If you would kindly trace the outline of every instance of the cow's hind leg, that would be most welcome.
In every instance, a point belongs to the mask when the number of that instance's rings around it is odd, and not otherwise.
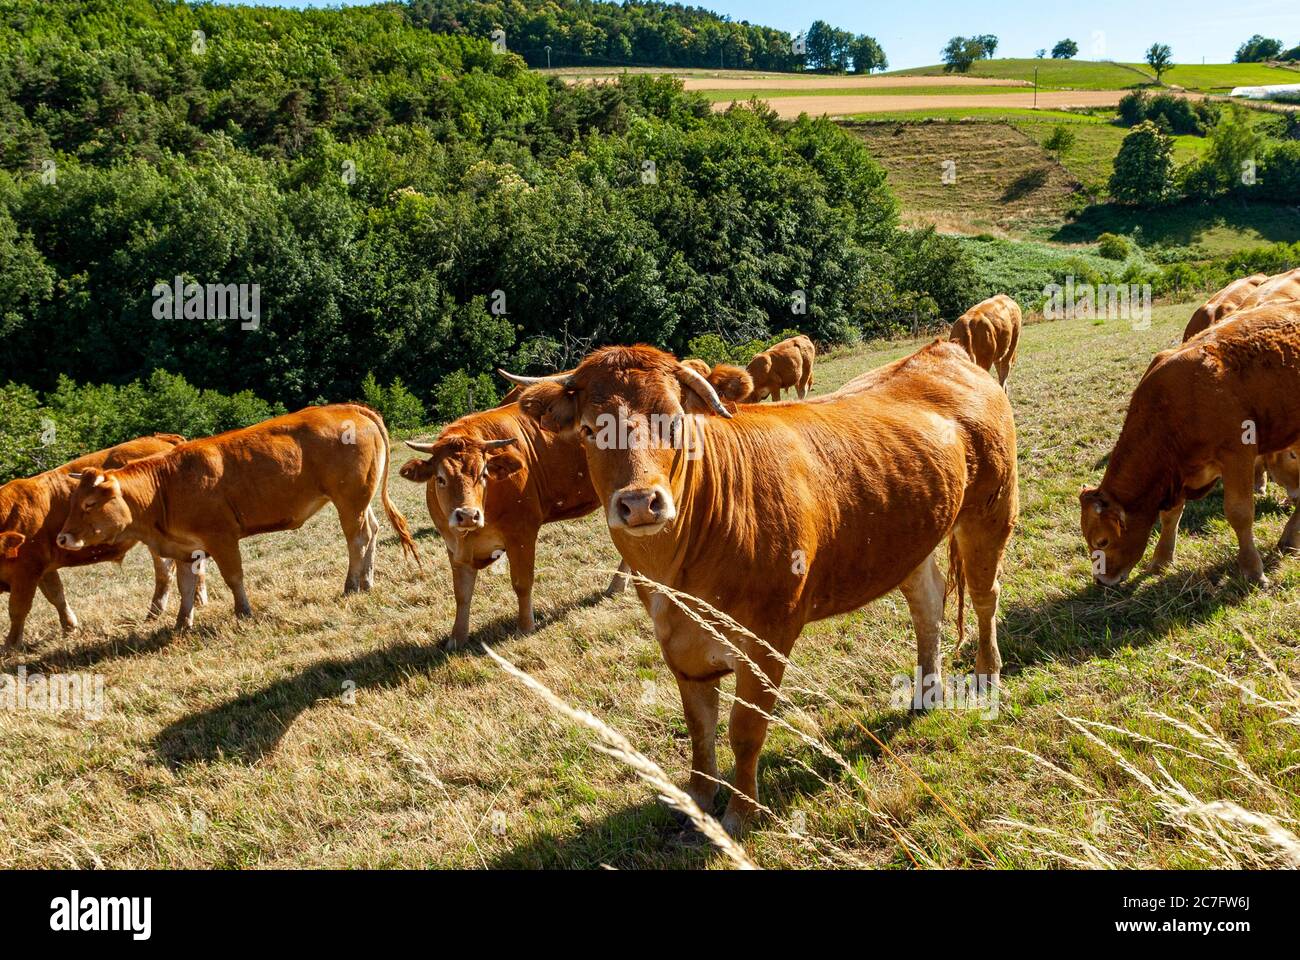
[[[719,786],[717,781],[716,744],[719,707],[719,678],[695,680],[679,676],[677,682],[692,748],[691,772],[688,785],[688,794],[703,811],[710,812]]]
[[[368,514],[371,510],[368,506],[360,512],[350,511],[341,502],[338,507],[340,521],[344,534],[348,552],[349,562],[344,591],[345,595],[360,591],[365,558],[371,540]]]
[[[176,630],[187,630],[193,626],[193,613],[199,575],[196,568],[200,565],[200,561],[181,561],[176,563],[175,567],[180,598],[180,603],[176,623]]]
[[[366,514],[366,525],[368,540],[363,556],[361,574],[361,589],[368,592],[373,588],[379,528],[379,523],[372,507],[368,508]]]
[[[1160,512],[1160,532],[1158,541],[1148,568],[1151,572],[1158,572],[1170,566],[1174,561],[1177,542],[1179,524],[1185,505],[1185,500],[1166,511]]]
[[[151,620],[158,618],[164,613],[169,602],[174,561],[162,557],[150,550],[150,554],[153,566],[155,579],[154,593],[151,601],[146,619]]]
[[[622,561],[618,569],[613,576],[610,583],[604,592],[605,597],[613,597],[622,594],[626,589],[629,582],[628,575],[631,571],[630,565],[625,561]]]
[[[997,616],[1000,591],[999,572],[1002,557],[1013,527],[1015,512],[1015,493],[1014,488],[1009,500],[1009,512],[997,511],[992,515],[978,515],[960,519],[954,532],[961,557],[962,575],[978,621],[978,646],[976,658],[976,683],[981,690],[1000,683],[1001,658],[997,637]]]
[[[1241,574],[1248,580],[1262,585],[1267,583],[1260,554],[1254,542],[1253,530],[1254,518],[1254,492],[1253,487],[1254,457],[1240,458],[1223,465],[1224,510],[1226,518],[1236,534],[1238,541],[1238,567]]]
[[[252,612],[245,588],[242,566],[242,556],[237,542],[212,549],[210,555],[217,564],[222,577],[231,590],[234,598],[235,611],[236,617],[250,617]]]
[[[925,707],[937,706],[942,702],[941,641],[945,594],[945,578],[938,565],[937,551],[932,553],[899,585],[908,605],[916,636],[920,679],[919,697],[913,701]]]
[[[1278,548],[1280,552],[1289,554],[1300,553],[1300,498],[1291,498],[1290,502],[1293,508],[1293,512],[1286,525],[1279,540]]]
[[[16,578],[10,586],[9,609],[10,627],[6,640],[6,648],[17,649],[22,641],[25,623],[34,600],[37,584],[34,580],[23,577]]]

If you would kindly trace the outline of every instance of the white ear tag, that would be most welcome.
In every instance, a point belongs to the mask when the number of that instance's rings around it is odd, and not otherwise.
[[[505,572],[507,568],[507,556],[505,550],[499,549],[491,553],[492,563],[486,568],[487,572],[494,574],[501,574]]]

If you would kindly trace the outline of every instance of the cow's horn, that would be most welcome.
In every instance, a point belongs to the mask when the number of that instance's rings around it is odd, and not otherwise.
[[[707,403],[716,414],[727,419],[733,418],[731,412],[724,406],[714,388],[705,377],[697,371],[681,364],[678,371],[685,379],[685,383],[703,400]]]
[[[436,444],[433,442],[422,443],[408,440],[405,442],[408,447],[418,452],[425,453],[432,453]]]
[[[517,443],[517,438],[512,437],[508,438],[485,441],[483,445],[485,449],[495,449],[511,445]]]
[[[567,386],[571,383],[571,374],[563,373],[534,377],[513,374],[503,369],[498,369],[498,373],[504,378],[517,385],[526,387],[545,382],[557,382]]]

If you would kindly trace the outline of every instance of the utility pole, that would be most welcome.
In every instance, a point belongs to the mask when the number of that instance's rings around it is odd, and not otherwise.
[[[1038,77],[1038,69],[1037,65],[1034,69],[1034,88],[1033,105],[1036,110],[1037,103]]]

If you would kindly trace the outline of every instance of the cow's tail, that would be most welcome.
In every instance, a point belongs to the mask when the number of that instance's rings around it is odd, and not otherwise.
[[[965,621],[964,617],[965,583],[964,569],[960,549],[955,533],[949,537],[949,556],[947,580],[945,591],[945,598],[955,590],[957,595],[957,649],[960,650],[964,645]]]
[[[392,458],[389,435],[384,419],[380,413],[368,407],[360,406],[364,413],[376,426],[380,432],[383,444],[384,463],[380,487],[381,499],[385,512],[401,543],[404,555],[408,554],[418,565],[422,566],[420,554],[414,540],[407,520],[391,501],[388,487],[389,471]]]

